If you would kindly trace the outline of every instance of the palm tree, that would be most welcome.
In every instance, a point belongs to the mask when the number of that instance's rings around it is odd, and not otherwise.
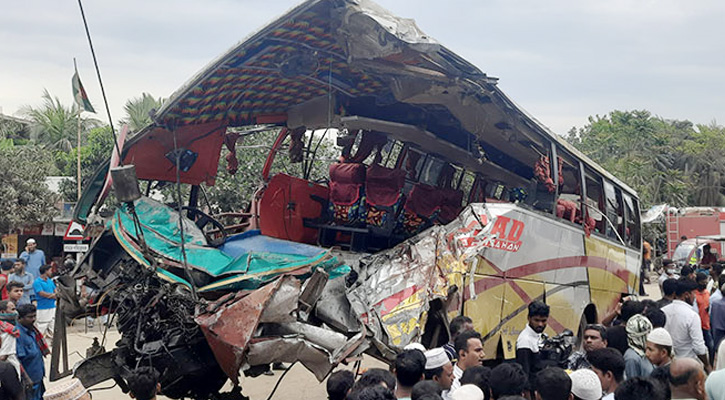
[[[19,113],[31,121],[30,138],[37,143],[49,149],[68,152],[75,146],[78,127],[78,113],[77,104],[70,107],[64,106],[57,97],[53,97],[46,89],[43,93],[43,105],[37,108],[28,105],[21,108]],[[81,133],[101,125],[99,120],[81,117]]]
[[[152,123],[151,114],[159,109],[163,103],[164,99],[160,98],[156,99],[150,94],[146,93],[142,93],[141,97],[134,98],[127,101],[124,107],[126,113],[126,117],[121,122],[129,125],[130,132],[138,132],[146,126]]]

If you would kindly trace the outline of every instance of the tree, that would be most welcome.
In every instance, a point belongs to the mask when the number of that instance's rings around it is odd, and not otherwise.
[[[589,118],[589,123],[581,128],[570,131],[567,140],[610,172],[638,191],[641,200],[645,208],[653,204],[666,203],[677,206],[686,205],[689,200],[689,193],[692,186],[687,174],[682,168],[681,143],[693,133],[692,124],[686,121],[669,121],[655,117],[645,110],[614,111],[603,117],[598,116]]]
[[[46,171],[52,169],[52,155],[45,149],[39,146],[27,145],[4,148],[0,148],[0,182],[3,182],[2,195],[2,201],[0,201],[0,232],[7,232],[12,228],[51,221],[58,211],[55,205],[58,196],[49,190],[45,183]]]
[[[723,190],[725,178],[725,128],[715,124],[694,126],[690,121],[667,120],[653,116],[646,110],[613,111],[605,116],[590,117],[588,124],[579,129],[572,129],[566,139],[576,147],[637,191],[645,208],[651,205],[665,203],[675,206],[714,206],[725,205]]]
[[[27,143],[30,133],[30,121],[28,121],[18,118],[7,116],[0,114],[0,146],[5,147],[12,146],[16,144],[21,145]]]
[[[700,205],[718,206],[725,205],[725,197],[722,192],[725,181],[725,143],[725,128],[717,125],[714,122],[708,125],[702,125],[698,124],[696,129],[680,145],[686,170],[690,171],[689,176],[693,183],[692,198],[693,204]]]
[[[126,114],[125,118],[121,122],[129,125],[130,132],[138,132],[152,122],[151,114],[160,108],[164,100],[161,98],[156,99],[151,95],[147,93],[142,93],[141,97],[134,98],[127,101],[124,107]]]
[[[20,113],[31,121],[30,137],[34,142],[52,150],[67,152],[77,145],[78,113],[77,104],[70,107],[64,106],[57,97],[54,97],[45,89],[43,95],[43,104],[39,107],[25,106],[21,108]],[[81,130],[82,134],[90,129],[101,125],[100,121],[91,118],[81,117]]]
[[[239,164],[237,172],[233,175],[226,171],[227,162],[220,158],[215,186],[205,187],[207,197],[212,208],[212,213],[246,210],[256,190],[263,185],[261,173],[267,157],[279,132],[278,128],[246,136],[237,140],[236,151],[237,159]],[[339,153],[334,149],[332,141],[321,132],[316,132],[312,142],[309,141],[309,130],[305,136],[304,144],[310,143],[313,151],[317,148],[314,162],[307,166],[310,171],[304,172],[305,163],[290,163],[287,153],[287,146],[282,146],[275,158],[272,168],[272,175],[276,172],[284,172],[291,175],[301,177],[305,175],[311,181],[320,181],[327,178],[329,164]],[[228,152],[224,146],[221,153],[224,158]]]
[[[82,187],[86,187],[90,179],[97,168],[105,162],[110,159],[114,143],[112,134],[109,126],[97,127],[86,134],[85,143],[81,148],[81,177]],[[66,176],[77,176],[77,149],[75,148],[67,153],[62,153],[57,157],[56,162],[60,169],[62,174]],[[60,187],[60,191],[64,201],[73,202],[77,201],[77,186],[74,180],[66,180],[61,183]]]

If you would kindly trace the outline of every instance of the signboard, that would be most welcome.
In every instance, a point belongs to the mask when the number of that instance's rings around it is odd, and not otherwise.
[[[52,223],[44,223],[42,226],[41,235],[44,236],[52,236],[54,233],[54,224]]]
[[[16,258],[18,255],[18,236],[19,235],[15,234],[2,235],[2,258]]]
[[[67,253],[80,252],[84,252],[88,251],[90,245],[86,244],[69,244],[67,243],[63,245],[63,251]]]
[[[56,236],[63,237],[65,233],[67,226],[65,223],[55,223],[54,226],[54,231],[53,235]]]
[[[77,222],[71,221],[69,224],[67,229],[63,238],[65,240],[84,240],[84,226]]]
[[[41,234],[43,230],[43,226],[42,224],[40,225],[24,226],[22,229],[22,233],[25,235],[41,235]]]

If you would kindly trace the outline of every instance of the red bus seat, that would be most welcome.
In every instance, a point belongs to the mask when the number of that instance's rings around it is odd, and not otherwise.
[[[259,221],[261,233],[268,236],[302,243],[317,244],[318,230],[314,228],[305,226],[304,220],[319,217],[323,209],[321,203],[314,200],[313,196],[326,200],[328,196],[328,188],[308,181],[280,173],[274,176],[268,184],[259,203]]]
[[[403,199],[402,191],[405,181],[406,172],[399,169],[391,169],[375,164],[367,167],[367,173],[365,183],[365,194],[366,224],[375,234],[384,235],[392,233]]]
[[[429,185],[418,183],[411,190],[405,202],[399,223],[399,229],[406,235],[414,235],[431,225],[440,210],[442,202],[442,193],[439,189]]]
[[[329,166],[330,180],[330,189],[329,204],[330,212],[333,222],[344,225],[357,225],[364,221],[365,216],[363,208],[361,207],[364,194],[365,172],[365,165],[360,163],[336,163]]]
[[[464,194],[463,191],[449,188],[447,189],[439,189],[441,193],[442,201],[439,214],[438,215],[438,219],[442,224],[446,224],[454,220],[459,215],[462,210],[462,202]]]

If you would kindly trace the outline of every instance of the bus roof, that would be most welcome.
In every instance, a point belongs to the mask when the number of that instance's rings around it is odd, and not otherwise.
[[[534,146],[546,150],[548,142],[554,142],[595,171],[636,197],[636,192],[602,168],[520,108],[496,86],[498,79],[489,76],[420,30],[413,20],[398,18],[370,0],[307,0],[253,34],[210,63],[171,96],[154,117],[155,122],[126,144],[124,162],[136,162],[139,178],[154,179],[159,177],[144,175],[144,171],[160,171],[157,166],[145,168],[139,162],[166,162],[160,146],[133,152],[131,148],[148,142],[148,137],[160,137],[183,128],[187,132],[179,138],[181,143],[195,142],[199,150],[197,165],[181,173],[181,180],[188,183],[214,180],[225,127],[271,124],[311,128],[344,126],[341,121],[344,117],[357,116],[422,127],[437,138],[474,154],[479,146],[501,166],[531,168],[534,162],[527,158],[522,163],[513,155],[531,151]]]

